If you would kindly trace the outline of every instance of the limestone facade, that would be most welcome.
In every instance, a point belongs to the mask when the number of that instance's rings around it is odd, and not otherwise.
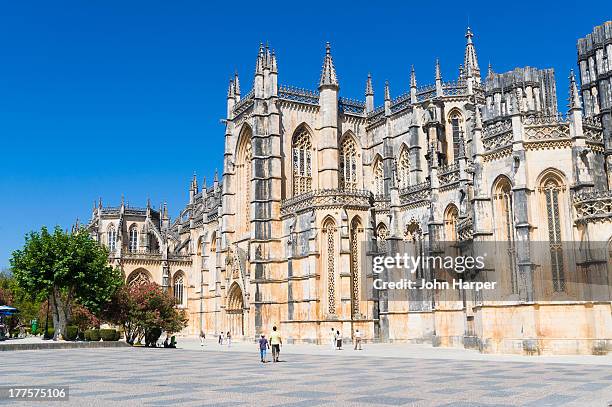
[[[568,114],[558,112],[554,70],[526,67],[499,74],[491,69],[481,74],[471,29],[467,29],[465,55],[456,80],[444,81],[436,60],[434,84],[419,87],[412,68],[407,92],[392,98],[390,85],[386,82],[382,106],[376,107],[371,76],[366,77],[365,102],[342,98],[329,44],[326,48],[318,89],[310,91],[278,84],[277,55],[261,45],[256,60],[253,90],[243,93],[237,75],[229,82],[223,172],[215,177],[212,186],[191,180],[189,202],[171,222],[166,206],[141,208],[94,206],[89,229],[94,237],[110,248],[110,262],[122,268],[129,284],[152,280],[174,292],[180,307],[186,307],[191,318],[184,334],[232,332],[233,336],[252,339],[278,325],[286,341],[327,342],[331,328],[340,329],[347,338],[358,328],[366,340],[427,342],[439,346],[477,347],[484,352],[540,353],[605,353],[612,348],[612,307],[609,282],[612,277],[612,22],[606,22],[578,42],[579,80],[570,73]],[[411,242],[423,252],[432,253],[441,241],[463,244],[494,244],[496,252],[484,273],[466,273],[465,279],[477,281],[501,280],[505,295],[494,300],[458,292],[392,302],[385,293],[372,293],[371,257]],[[547,264],[537,263],[526,246],[530,242],[544,242],[553,254]],[[442,279],[438,270],[424,270],[423,278]],[[555,258],[555,246],[567,244],[571,248]],[[592,242],[604,242],[605,250],[589,249]],[[592,286],[604,292],[594,296]]]

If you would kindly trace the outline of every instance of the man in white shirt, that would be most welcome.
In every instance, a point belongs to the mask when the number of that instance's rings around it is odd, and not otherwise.
[[[362,336],[361,332],[357,329],[354,334],[355,345],[354,350],[362,350],[362,344],[361,346],[362,340]]]

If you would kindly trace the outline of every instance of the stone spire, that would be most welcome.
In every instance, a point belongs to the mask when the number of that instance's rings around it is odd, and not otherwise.
[[[490,61],[488,64],[487,78],[492,78],[494,74],[491,63]]]
[[[277,73],[277,61],[276,56],[274,51],[273,49],[271,56],[271,67],[270,69],[271,73]]]
[[[417,94],[416,96],[417,86],[416,75],[414,67],[414,65],[411,66],[410,87],[410,93],[411,103],[417,103]]]
[[[368,75],[366,83],[365,96],[373,96],[374,94],[373,88],[372,85],[372,78],[371,73],[368,73]]]
[[[227,98],[230,99],[234,99],[235,97],[235,89],[234,82],[232,78],[230,78],[228,88]]]
[[[436,59],[435,70],[435,80],[436,92],[436,96],[443,96],[442,80],[440,66],[439,59]]]
[[[365,102],[365,109],[366,113],[372,112],[374,109],[374,93],[372,83],[372,77],[370,73],[368,73],[367,82],[366,80],[365,97],[366,101]]]
[[[572,69],[569,76],[570,82],[569,104],[568,107],[573,110],[574,109],[581,109],[582,105],[581,104],[580,95],[577,88],[575,77],[573,69]]]
[[[465,52],[464,61],[464,66],[468,76],[472,75],[480,83],[480,71],[479,67],[475,48],[472,40],[473,34],[470,27],[468,26],[465,36],[467,41]]]
[[[196,172],[194,172],[193,175],[191,186],[191,187],[195,192],[197,195],[198,191],[198,186]]]
[[[323,64],[319,87],[330,86],[337,88],[339,87],[335,69],[332,58],[331,53],[331,47],[329,42],[326,42],[326,53]]]
[[[263,44],[264,43],[260,43],[259,51],[258,53],[256,65],[256,69],[255,74],[258,75],[263,75],[264,67],[265,63],[264,59],[265,59]]]
[[[234,93],[238,100],[240,97],[241,92],[240,90],[240,86],[239,77],[237,71],[235,71],[234,78],[233,83],[234,81]]]
[[[385,81],[384,96],[385,101],[389,101],[391,100],[390,93],[390,89],[389,82],[387,81]]]

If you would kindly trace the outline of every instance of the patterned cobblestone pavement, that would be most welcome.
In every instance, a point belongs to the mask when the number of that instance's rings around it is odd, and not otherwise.
[[[127,405],[163,406],[175,405],[196,406],[368,406],[441,406],[452,407],[475,406],[608,406],[612,401],[612,369],[609,365],[517,362],[393,357],[364,357],[362,353],[349,350],[326,354],[284,354],[281,362],[261,364],[256,349],[250,352],[207,347],[203,349],[148,349],[128,348],[6,352],[0,355],[0,386],[70,386],[69,402],[25,403],[21,405],[54,405],[94,406]],[[8,405],[8,401],[0,401],[0,405]]]

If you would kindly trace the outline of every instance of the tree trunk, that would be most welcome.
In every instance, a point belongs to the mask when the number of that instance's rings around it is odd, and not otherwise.
[[[66,332],[67,320],[67,316],[68,312],[67,307],[69,305],[62,297],[61,293],[58,288],[54,285],[53,291],[54,311],[57,315],[57,326],[55,327],[54,340],[57,340],[60,336],[64,336]]]

